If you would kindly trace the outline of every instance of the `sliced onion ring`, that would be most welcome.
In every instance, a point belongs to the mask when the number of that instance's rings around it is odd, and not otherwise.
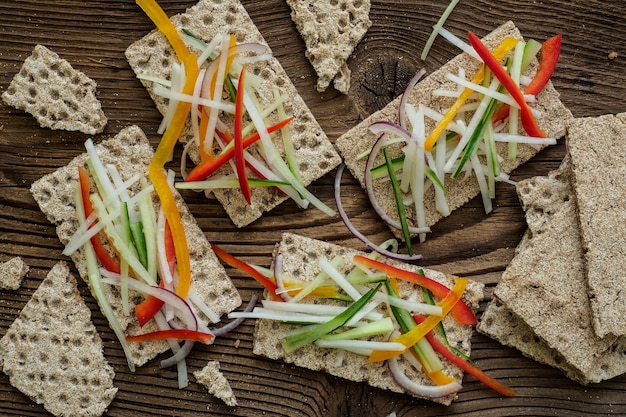
[[[376,156],[379,152],[385,143],[386,136],[386,132],[383,132],[373,146],[367,160],[364,175],[365,188],[373,208],[382,220],[391,227],[400,230],[402,228],[399,222],[390,218],[389,216],[378,203],[374,194],[373,183],[371,172]],[[409,232],[413,234],[428,233],[430,232],[430,228],[426,227],[419,227],[409,226]],[[392,129],[397,130],[395,127],[389,127]]]
[[[406,129],[406,121],[405,106],[409,95],[411,91],[419,81],[423,77],[426,72],[425,68],[421,68],[409,82],[406,87],[399,104],[398,111],[398,122],[400,126]]]
[[[408,378],[399,365],[397,356],[387,360],[389,369],[396,383],[402,387],[406,392],[418,397],[427,398],[437,398],[457,393],[458,391],[462,389],[462,385],[456,381],[441,386],[433,385],[426,385],[418,384]]]
[[[218,328],[210,328],[211,332],[216,336],[222,336],[238,327],[245,319],[243,318],[237,318],[231,322]],[[253,294],[250,300],[246,306],[243,312],[251,312],[257,304],[258,298],[258,294]]]
[[[345,211],[341,202],[341,197],[340,188],[342,175],[345,168],[345,164],[341,164],[338,168],[335,179],[334,188],[334,196],[338,214],[348,229],[354,236],[365,244],[370,249],[387,257],[404,261],[410,261],[422,259],[422,255],[416,254],[411,256],[409,255],[391,252],[378,246],[357,230],[349,219],[347,214]]]

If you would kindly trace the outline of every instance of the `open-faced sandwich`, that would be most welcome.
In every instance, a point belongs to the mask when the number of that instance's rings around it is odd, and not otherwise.
[[[241,304],[241,298],[212,250],[210,245],[173,185],[173,175],[168,175],[160,168],[154,168],[154,152],[140,128],[131,125],[114,137],[95,145],[90,139],[85,144],[87,152],[75,158],[67,165],[33,183],[31,190],[42,211],[56,228],[60,240],[65,246],[64,254],[71,256],[81,276],[87,284],[124,349],[130,369],[143,364],[162,352],[172,348],[173,355],[162,362],[162,366],[178,366],[181,387],[187,384],[184,359],[195,341],[212,343],[214,335],[208,324],[218,322],[223,314],[231,311]],[[165,179],[164,189],[156,189],[161,185],[154,180],[160,173]],[[182,346],[172,340],[186,340]]]
[[[339,156],[254,24],[238,0],[217,2],[203,0],[182,14],[168,18],[153,1],[138,1],[159,29],[133,44],[125,51],[130,65],[145,85],[158,108],[164,115],[162,131],[172,130],[172,139],[186,143],[181,169],[187,182],[176,186],[201,190],[215,194],[236,226],[242,228],[290,197],[301,207],[312,205],[332,216],[335,212],[304,188],[340,164]],[[187,152],[197,166],[187,175],[185,167]],[[176,108],[186,108],[187,112],[176,112]]]
[[[402,236],[409,246],[410,237],[419,234],[422,241],[428,228],[480,193],[487,213],[491,211],[496,181],[508,181],[507,174],[564,134],[564,124],[572,115],[562,102],[549,80],[559,55],[561,37],[557,35],[541,44],[535,41],[525,42],[512,22],[507,22],[481,40],[470,32],[470,46],[444,29],[440,33],[465,51],[420,81],[421,72],[409,83],[405,93],[340,137],[336,144],[349,169],[367,191],[369,199],[380,216],[387,222],[398,237]],[[539,64],[535,58],[539,49],[541,54]]]
[[[274,252],[273,268],[264,274],[256,271],[256,279],[266,285],[267,291],[261,307],[255,307],[251,312],[231,313],[230,318],[258,318],[254,334],[254,353],[314,370],[321,370],[345,379],[367,383],[371,386],[428,399],[444,404],[450,404],[460,389],[464,371],[468,372],[503,395],[514,395],[512,390],[484,374],[467,361],[475,318],[474,314],[483,295],[483,284],[415,266],[289,233],[284,233]],[[255,268],[248,271],[255,275]]]

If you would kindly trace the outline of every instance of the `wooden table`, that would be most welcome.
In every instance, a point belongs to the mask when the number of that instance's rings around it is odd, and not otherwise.
[[[241,405],[230,410],[193,381],[187,389],[177,390],[175,372],[160,369],[156,359],[130,374],[118,344],[83,282],[79,288],[88,304],[105,343],[105,355],[116,370],[115,385],[120,388],[106,415],[113,416],[165,415],[169,416],[214,415],[259,416],[385,416],[394,411],[399,416],[470,415],[626,415],[626,376],[584,388],[554,369],[543,366],[481,335],[474,335],[472,355],[479,367],[517,390],[515,398],[501,398],[469,376],[457,401],[449,408],[276,362],[252,355],[252,321],[210,346],[196,347],[188,361],[191,370],[203,367],[207,360],[218,359]],[[0,91],[4,91],[36,43],[46,45],[98,82],[99,98],[109,119],[105,134],[111,136],[127,125],[138,124],[154,144],[159,143],[156,129],[161,118],[122,54],[127,46],[153,29],[153,25],[132,0],[63,1],[59,0],[1,0],[0,5]],[[353,87],[346,97],[331,90],[323,94],[315,91],[316,76],[304,55],[304,44],[291,21],[287,4],[279,0],[242,0],[245,7],[332,141],[397,94],[420,66],[432,72],[457,53],[439,38],[424,63],[418,59],[425,41],[448,2],[428,0],[373,0],[371,12],[373,25],[349,62],[353,72]],[[591,116],[626,111],[626,13],[621,2],[597,0],[466,0],[459,3],[446,27],[463,37],[468,29],[483,35],[505,21],[514,20],[525,36],[542,40],[558,32],[563,32],[563,52],[553,81],[574,116]],[[32,116],[0,103],[0,262],[19,254],[32,268],[18,291],[0,291],[0,336],[4,334],[52,265],[65,257],[52,225],[48,223],[29,193],[30,184],[82,152],[85,134],[41,129]],[[425,255],[422,265],[469,277],[487,283],[487,298],[512,256],[526,225],[513,187],[500,183],[493,213],[485,217],[479,198],[473,200],[434,227],[432,236],[418,248]],[[245,229],[236,229],[219,206],[192,192],[183,194],[208,239],[249,262],[269,266],[271,249],[285,230],[363,250],[361,243],[353,238],[338,218],[329,218],[315,210],[301,211],[293,203],[285,203]],[[347,211],[358,228],[377,243],[391,236],[389,231],[376,217],[354,178],[344,175],[344,194]],[[6,375],[0,374],[0,415],[41,416],[47,412],[9,385]],[[556,169],[565,151],[562,143],[543,152],[511,175],[514,181]],[[261,287],[237,270],[226,269],[246,301]],[[311,185],[311,190],[332,206],[332,174]],[[193,1],[160,0],[169,16],[193,5]]]

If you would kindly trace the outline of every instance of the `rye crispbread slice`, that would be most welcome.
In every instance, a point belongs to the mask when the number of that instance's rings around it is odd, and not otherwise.
[[[219,316],[231,311],[241,304],[241,298],[211,248],[209,243],[177,191],[173,191],[182,220],[189,249],[192,281],[191,289],[202,298],[209,307]],[[31,186],[31,191],[39,206],[50,222],[56,225],[57,236],[66,245],[75,232],[78,226],[73,200],[73,190],[78,177],[78,166],[86,164],[87,156],[86,152],[72,160],[69,164],[38,180]],[[136,174],[146,175],[148,165],[153,155],[153,150],[140,127],[130,125],[113,138],[101,142],[96,147],[99,156],[103,163],[116,165],[123,179],[128,179]],[[153,319],[141,328],[132,312],[135,305],[142,300],[142,297],[131,297],[131,316],[123,315],[122,305],[118,290],[112,286],[106,286],[105,291],[117,318],[127,334],[134,334],[157,330]],[[135,364],[140,366],[157,355],[169,349],[169,345],[164,341],[136,343],[130,344]],[[89,283],[85,259],[81,249],[71,256],[82,278]],[[199,317],[206,319],[202,313],[198,312]],[[155,199],[154,204],[158,209],[158,203]]]
[[[7,261],[0,264],[0,288],[5,289],[16,290],[20,287],[22,280],[29,270],[28,265],[19,257],[14,257]]]
[[[59,55],[42,45],[36,45],[32,53],[24,62],[19,73],[15,75],[7,90],[2,94],[2,98],[7,104],[32,114],[41,126],[46,128],[74,131],[80,131],[87,134],[94,134],[102,132],[107,122],[107,119],[96,96],[96,82],[91,79],[81,72],[73,68],[69,62],[59,57]]]
[[[367,357],[338,350],[318,348],[314,345],[307,345],[287,355],[282,348],[280,335],[293,327],[268,320],[257,320],[255,328],[253,353],[293,364],[307,369],[324,371],[332,375],[358,382],[365,382],[372,386],[404,394],[405,390],[396,383],[383,362],[374,363],[368,362]],[[344,256],[346,260],[346,269],[350,268],[352,256],[360,252],[325,242],[289,233],[284,233],[282,239],[275,248],[274,256],[281,254],[283,259],[282,266],[284,274],[303,281],[311,281],[319,272],[318,259],[323,256],[330,260],[337,256]],[[459,326],[449,315],[443,321],[450,343],[468,354],[471,349],[472,326]],[[453,285],[456,277],[416,266],[394,261],[385,261],[397,267],[416,272],[421,269],[425,275],[449,287]],[[478,303],[483,297],[484,284],[470,280],[463,298],[474,311],[478,308]],[[432,384],[426,375],[408,365],[405,359],[400,358],[399,362],[409,377],[415,382],[428,385]],[[409,298],[416,301],[423,300],[421,288],[399,281],[399,286],[402,298]],[[463,376],[462,370],[445,361],[444,373],[461,381]],[[453,395],[430,400],[443,404],[449,405],[457,396]]]
[[[336,90],[347,95],[350,84],[350,70],[346,62],[359,42],[372,24],[369,15],[371,5],[369,0],[286,0],[291,9],[291,17],[306,44],[306,55],[318,75],[317,88],[319,92],[325,91],[332,81]]]
[[[220,399],[227,405],[233,407],[237,406],[237,400],[233,391],[227,379],[220,370],[220,366],[218,361],[210,361],[202,369],[193,373],[198,383],[206,387],[211,394]]]
[[[367,157],[357,160],[357,156],[372,147],[378,136],[368,129],[369,125],[376,121],[386,121],[397,122],[398,108],[402,97],[398,97],[381,110],[373,114],[336,140],[336,145],[350,171],[364,188],[364,172]],[[442,97],[433,95],[433,91],[438,89],[449,90],[457,90],[457,85],[446,78],[447,73],[458,74],[459,68],[463,68],[470,78],[479,68],[479,62],[464,53],[452,59],[438,70],[426,77],[413,88],[407,102],[416,106],[422,104],[442,113],[453,103],[454,98]],[[550,81],[538,96],[533,107],[541,112],[542,116],[537,119],[538,124],[546,133],[548,137],[559,138],[565,134],[564,123],[573,116],[559,99],[559,95]],[[460,175],[456,180],[446,175],[445,182],[447,201],[451,211],[463,205],[480,192],[475,175],[467,177]],[[383,210],[394,219],[398,219],[397,210],[392,188],[386,183],[375,182],[374,193]],[[501,173],[509,173],[536,154],[539,150],[523,143],[517,146],[517,158],[501,160],[500,169]],[[507,22],[486,36],[482,41],[492,51],[507,35],[521,40],[521,35],[512,22]],[[429,187],[424,196],[426,226],[432,226],[443,217],[435,208],[434,187]],[[406,208],[409,223],[415,226],[415,209],[409,204]],[[506,156],[507,143],[497,143],[498,153]],[[434,122],[426,117],[426,132],[430,132],[434,127]],[[528,74],[532,75],[537,66],[535,62],[529,67]],[[400,238],[402,231],[392,229]]]
[[[599,339],[593,329],[591,309],[587,293],[586,271],[577,218],[577,208],[571,184],[570,164],[567,157],[561,167],[546,177],[536,177],[518,182],[517,187],[519,196],[526,214],[529,229],[516,251],[516,255],[503,274],[494,292],[494,300],[489,306],[477,329],[507,345],[515,347],[527,356],[561,370],[570,378],[584,384],[606,380],[626,372],[626,355],[623,348],[626,338],[607,337]],[[520,334],[514,336],[512,329],[519,329]]]
[[[259,101],[264,107],[274,102],[273,90],[277,89],[284,98],[285,113],[296,117],[290,124],[291,137],[295,148],[301,177],[305,186],[318,179],[340,164],[341,159],[326,135],[276,58],[272,56],[271,60],[245,65],[248,70],[262,78]],[[226,0],[219,2],[208,0],[202,0],[182,14],[171,17],[172,22],[179,30],[186,29],[202,40],[209,42],[218,34],[234,34],[238,43],[267,43],[240,2],[236,0]],[[149,74],[166,79],[170,77],[172,63],[177,59],[165,37],[157,30],[126,48],[126,58],[136,74]],[[252,187],[252,205],[248,205],[239,190],[216,190],[212,192],[224,207],[228,215],[237,227],[242,227],[252,222],[287,199],[285,195],[271,187]],[[166,112],[167,100],[155,94],[152,82],[142,81],[161,113]],[[179,140],[185,143],[193,140],[192,125],[188,123]],[[190,155],[193,161],[199,163],[199,155],[195,145],[190,148]],[[273,134],[273,139],[279,150],[283,148],[280,132]],[[278,120],[274,114],[269,117],[269,123],[276,123]],[[228,172],[229,166],[221,172]],[[266,52],[271,53],[270,47]]]
[[[76,280],[65,263],[59,263],[52,268],[0,342],[0,356],[3,372],[7,374],[12,385],[56,416],[78,417],[99,416],[103,414],[117,393],[117,388],[113,386],[114,371],[104,357],[102,340],[91,320],[91,313],[78,291]]]
[[[623,291],[626,287],[626,226],[626,112],[616,115],[608,115],[592,118],[578,118],[570,121],[567,126],[566,144],[572,165],[572,181],[579,210],[578,215],[586,264],[586,270],[595,330],[599,337],[610,335],[621,336],[626,334],[626,299],[623,295]]]

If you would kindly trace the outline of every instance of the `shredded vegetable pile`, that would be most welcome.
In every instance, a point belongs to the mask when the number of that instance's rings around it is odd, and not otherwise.
[[[356,157],[360,159],[367,158],[364,181],[368,196],[374,208],[384,221],[392,227],[402,231],[408,253],[403,259],[418,259],[418,255],[413,255],[410,237],[418,235],[420,241],[424,241],[429,230],[425,213],[425,204],[434,204],[442,217],[450,214],[447,200],[446,179],[451,178],[476,178],[486,213],[491,212],[497,181],[511,182],[506,174],[500,171],[500,165],[505,158],[516,158],[518,144],[522,143],[538,148],[556,143],[556,138],[550,138],[538,127],[536,119],[543,116],[530,106],[549,80],[555,68],[560,53],[561,35],[557,35],[541,44],[533,40],[526,42],[507,37],[494,51],[489,51],[473,33],[469,33],[469,45],[442,28],[436,32],[484,64],[475,74],[466,74],[461,69],[458,74],[447,73],[446,78],[455,83],[458,88],[434,90],[433,95],[452,99],[452,104],[441,112],[422,104],[414,105],[407,98],[424,73],[423,69],[410,81],[402,97],[398,110],[397,121],[378,121],[371,124],[368,129],[379,137],[372,148]],[[385,213],[374,195],[374,183],[383,181],[393,188],[397,210],[396,216]],[[540,68],[532,80],[523,75],[540,50]],[[415,215],[413,226],[407,219],[406,210],[411,205]],[[424,200],[430,188],[434,188],[434,202]],[[508,147],[498,146],[500,142],[508,143]],[[431,131],[425,128],[431,124],[435,126]]]
[[[339,349],[368,357],[369,362],[388,361],[389,370],[396,382],[408,392],[419,397],[435,398],[453,394],[462,388],[460,382],[446,374],[441,357],[469,373],[502,395],[511,396],[513,391],[476,368],[469,357],[448,342],[442,321],[449,313],[460,325],[476,325],[475,315],[462,299],[468,279],[458,277],[453,287],[449,288],[423,274],[400,269],[380,261],[373,255],[338,256],[330,259],[321,256],[318,260],[319,272],[312,280],[303,282],[283,272],[281,255],[276,256],[273,271],[249,265],[220,250],[216,254],[229,264],[247,272],[265,286],[269,299],[263,300],[262,305],[249,312],[231,312],[229,318],[264,319],[292,325],[292,329],[279,336],[282,341],[282,348],[287,353],[295,352],[304,346],[312,344],[321,349]],[[418,370],[423,370],[433,384],[418,384],[408,378],[396,361],[401,354]],[[399,281],[404,281],[422,288],[423,303],[400,298]]]
[[[149,74],[138,75],[139,78],[154,83],[154,93],[168,99],[168,107],[159,130],[160,134],[190,120],[194,139],[186,143],[181,162],[181,172],[186,181],[176,184],[177,188],[210,191],[218,189],[238,189],[249,206],[253,204],[252,187],[271,187],[292,198],[299,207],[306,208],[311,204],[330,216],[335,215],[334,210],[323,203],[304,187],[291,136],[290,122],[294,117],[286,115],[285,98],[276,87],[272,97],[266,97],[260,87],[264,79],[246,69],[247,65],[268,61],[272,58],[266,45],[255,43],[237,43],[234,35],[218,34],[208,44],[186,29],[181,35],[166,17],[154,18],[151,9],[158,7],[153,1],[137,1],[153,19],[177,52],[179,62],[174,62],[170,79],[162,79]],[[198,151],[200,163],[187,174],[186,162],[188,153],[194,148]],[[180,107],[188,108],[187,112],[181,118]],[[271,135],[280,135],[280,140],[274,140]]]
[[[137,174],[127,179],[123,179],[116,166],[102,162],[93,143],[89,139],[85,144],[88,157],[86,166],[79,166],[74,199],[79,227],[62,252],[68,256],[81,249],[86,259],[89,286],[122,346],[130,369],[135,370],[129,343],[167,340],[174,355],[160,362],[162,367],[177,366],[179,373],[179,384],[181,388],[188,384],[185,360],[195,341],[207,344],[213,343],[216,334],[222,334],[227,329],[209,329],[200,317],[200,313],[215,324],[221,319],[180,277],[180,257],[176,254],[174,238],[163,205],[154,206],[155,189],[144,176]],[[118,287],[123,315],[130,316],[134,306],[134,314],[141,327],[154,318],[159,330],[134,336],[126,336],[105,292],[106,285]],[[135,305],[131,294],[141,294],[145,300]],[[167,180],[167,186],[172,187],[174,174],[170,171]],[[185,341],[181,347],[179,340]]]

